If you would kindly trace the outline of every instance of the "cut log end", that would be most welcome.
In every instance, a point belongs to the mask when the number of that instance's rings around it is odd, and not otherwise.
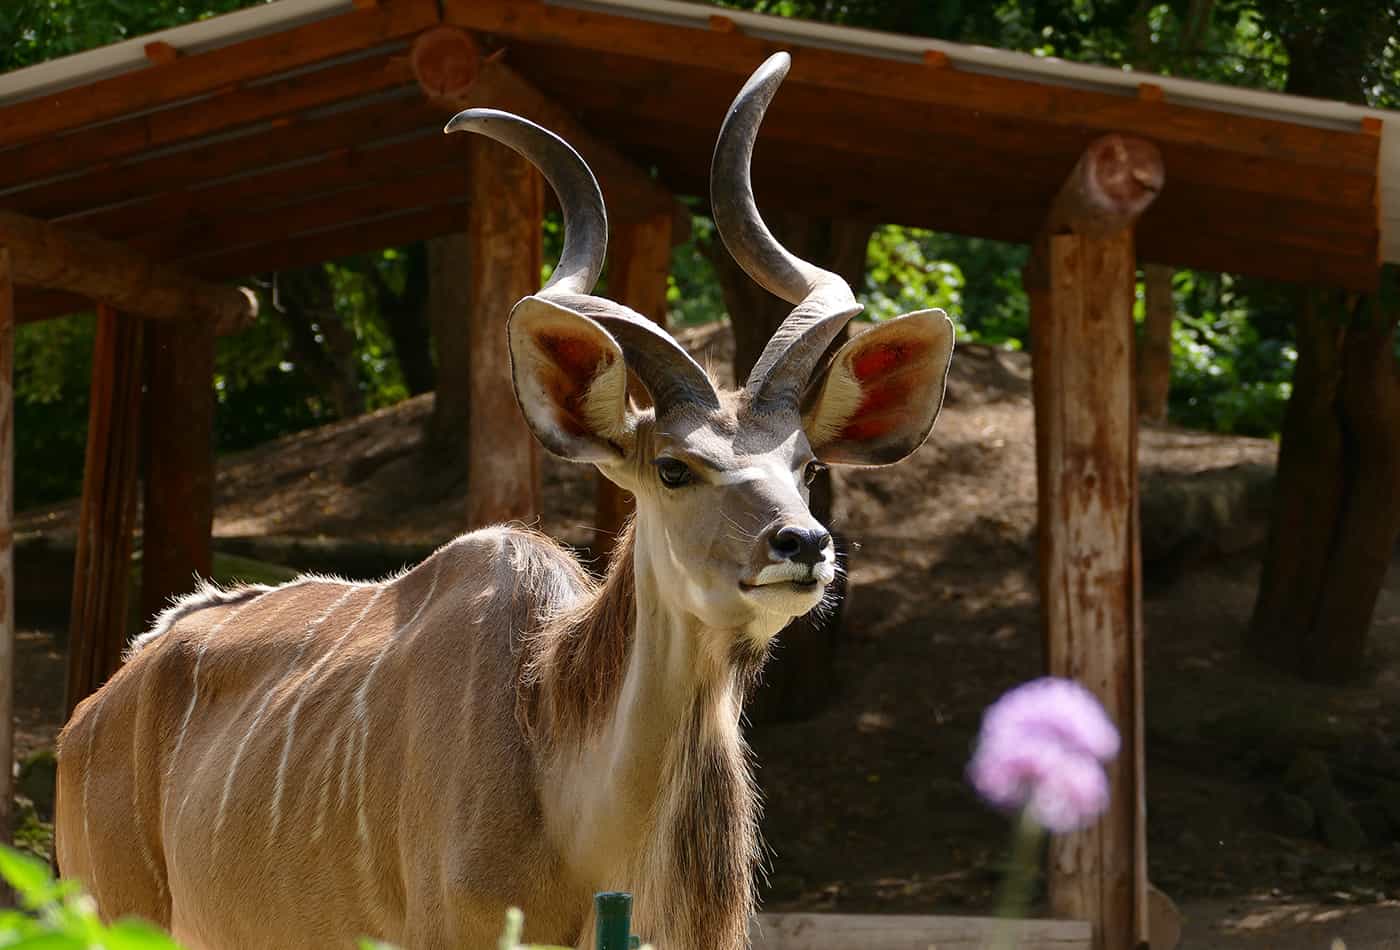
[[[472,37],[464,31],[451,26],[440,26],[425,32],[418,37],[413,46],[410,57],[411,67],[422,91],[430,99],[443,99],[465,94],[477,78],[481,62],[480,50]]]

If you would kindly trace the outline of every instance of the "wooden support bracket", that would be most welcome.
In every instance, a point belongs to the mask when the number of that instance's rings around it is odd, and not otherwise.
[[[145,44],[144,49],[145,56],[152,64],[163,65],[175,62],[183,53],[166,41],[153,41]]]

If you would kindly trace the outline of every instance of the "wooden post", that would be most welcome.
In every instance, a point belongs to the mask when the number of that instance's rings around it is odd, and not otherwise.
[[[1175,310],[1172,286],[1173,268],[1164,265],[1148,264],[1143,267],[1144,276],[1145,316],[1142,338],[1137,361],[1137,389],[1140,418],[1156,422],[1166,422],[1170,384],[1171,360],[1171,336]]]
[[[192,591],[195,575],[208,578],[212,572],[212,536],[214,480],[213,429],[215,396],[213,385],[215,345],[214,327],[205,321],[148,322],[145,326],[144,357],[147,392],[143,446],[143,533],[142,578],[140,606],[142,625],[148,624],[172,597]]]
[[[470,203],[467,228],[471,255],[469,332],[471,360],[468,471],[468,526],[474,528],[509,520],[533,521],[540,509],[539,449],[515,402],[507,341],[507,318],[514,304],[541,287],[543,181],[528,161],[505,146],[480,136],[471,136]]]
[[[607,289],[610,297],[665,327],[667,323],[667,292],[673,222],[670,214],[659,214],[646,219],[616,223],[609,244],[610,258]],[[606,557],[611,552],[618,533],[634,509],[634,499],[599,473],[597,481],[593,554]]]
[[[1132,308],[1136,271],[1132,224],[1162,186],[1161,158],[1150,143],[1108,135],[1089,146],[1054,203],[1025,276],[1031,299],[1039,514],[1039,577],[1048,672],[1079,681],[1098,696],[1123,736],[1122,752],[1109,767],[1111,798],[1108,812],[1093,827],[1052,839],[1048,879],[1053,914],[1093,922],[1095,950],[1130,950],[1148,939],[1141,661],[1142,646]]]
[[[84,480],[76,547],[65,701],[65,721],[79,702],[102,685],[118,667],[127,639],[127,594],[130,578],[130,556],[134,517],[140,421],[142,321],[99,304],[94,348]]]
[[[10,844],[13,794],[14,734],[15,639],[14,618],[13,520],[14,452],[13,429],[13,373],[15,314],[10,251],[0,246],[0,844]],[[0,907],[4,904],[9,891],[0,885]]]

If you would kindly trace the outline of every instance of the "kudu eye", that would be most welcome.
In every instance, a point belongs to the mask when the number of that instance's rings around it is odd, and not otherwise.
[[[694,479],[691,470],[685,463],[677,459],[668,457],[663,457],[656,460],[655,464],[661,481],[667,488],[677,488],[690,483]]]
[[[826,468],[826,466],[814,460],[807,463],[803,471],[803,477],[804,483],[808,486],[812,485],[818,474]]]

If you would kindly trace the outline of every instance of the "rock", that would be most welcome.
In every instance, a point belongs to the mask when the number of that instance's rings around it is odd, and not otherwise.
[[[1347,851],[1357,851],[1367,846],[1366,834],[1356,819],[1347,811],[1325,813],[1320,818],[1323,841],[1331,848]]]
[[[1376,789],[1376,799],[1384,809],[1393,830],[1400,836],[1400,782],[1384,782],[1379,784]]]
[[[56,759],[52,749],[40,749],[32,753],[21,765],[16,790],[32,802],[37,813],[50,821],[53,815],[56,785]]]
[[[1266,795],[1264,803],[1265,811],[1271,828],[1281,834],[1292,837],[1303,838],[1311,835],[1317,822],[1316,812],[1312,804],[1305,798],[1276,788]]]
[[[1158,575],[1174,575],[1202,557],[1236,553],[1263,542],[1267,535],[1274,471],[1271,465],[1243,464],[1189,475],[1143,472],[1140,497],[1142,553],[1145,570]]]
[[[1353,804],[1352,813],[1369,841],[1374,844],[1383,844],[1391,842],[1396,837],[1385,805],[1377,799],[1369,799]]]
[[[1332,786],[1331,773],[1325,757],[1315,749],[1302,749],[1296,753],[1285,772],[1283,779],[1285,787],[1294,790],[1306,789],[1318,785]]]

